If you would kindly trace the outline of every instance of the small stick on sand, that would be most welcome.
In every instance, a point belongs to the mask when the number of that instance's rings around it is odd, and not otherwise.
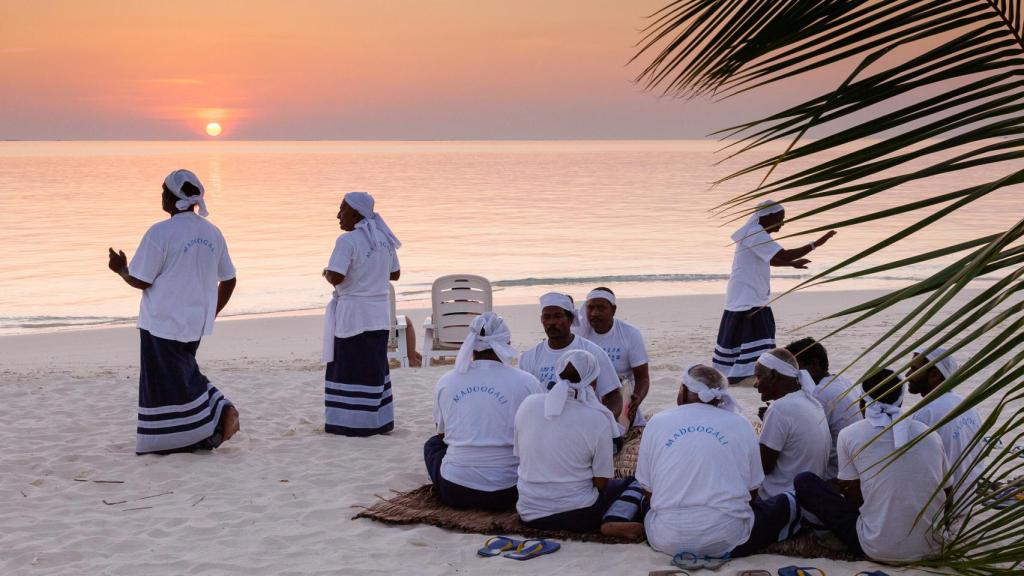
[[[153,495],[146,496],[138,499],[136,500],[143,500],[157,497],[170,494],[173,494],[173,491],[167,491],[169,492],[165,492]]]
[[[127,500],[109,502],[104,499],[102,502],[107,505],[115,505],[122,504],[127,502]]]
[[[132,511],[149,509],[153,508],[151,506],[148,506],[144,507],[140,507],[124,509],[121,511]]]
[[[192,507],[194,507],[205,499],[205,495],[202,495],[197,501],[192,504]]]
[[[81,478],[74,478],[73,481],[84,482],[89,482],[105,484],[122,484],[126,481],[116,480],[93,480]]]
[[[19,490],[19,491],[23,497],[27,498],[27,496],[24,492],[24,491]]]

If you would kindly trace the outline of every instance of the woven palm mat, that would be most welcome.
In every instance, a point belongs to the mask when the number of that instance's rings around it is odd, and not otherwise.
[[[442,504],[433,493],[432,485],[428,484],[407,492],[396,492],[392,498],[384,498],[356,514],[353,519],[366,518],[388,524],[426,524],[465,533],[488,535],[516,534],[524,537],[608,543],[623,543],[631,541],[602,535],[598,533],[576,533],[564,531],[550,531],[533,529],[521,523],[515,511],[500,512],[455,509]],[[785,542],[772,545],[764,552],[786,556],[851,560],[855,557],[845,552],[837,552],[819,544],[812,535],[806,531]],[[640,429],[632,429],[626,434],[624,446],[615,459],[616,478],[632,475],[635,468],[641,433]]]

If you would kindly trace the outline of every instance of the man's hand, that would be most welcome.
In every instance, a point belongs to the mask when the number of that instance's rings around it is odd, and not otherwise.
[[[630,423],[634,422],[639,407],[642,400],[635,395],[631,395],[629,399],[628,407],[627,412],[628,420]]]
[[[120,275],[122,271],[126,269],[128,264],[126,255],[123,251],[115,252],[112,248],[108,248],[109,252],[109,259],[108,266],[111,271]]]
[[[801,258],[790,263],[790,266],[797,269],[806,269],[808,264],[811,262],[810,260],[805,258]]]
[[[764,405],[759,408],[757,412],[758,418],[763,421],[767,408],[768,410],[768,405]]]
[[[820,238],[814,242],[815,246],[819,247],[826,243],[829,239],[836,235],[836,231],[832,230],[825,234]]]

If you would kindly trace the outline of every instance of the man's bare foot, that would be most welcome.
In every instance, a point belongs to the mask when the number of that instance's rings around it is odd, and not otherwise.
[[[645,538],[644,527],[642,523],[636,522],[607,522],[601,525],[601,534],[608,536],[612,536],[631,540],[640,541]]]
[[[227,441],[236,433],[240,430],[240,426],[239,411],[232,405],[228,405],[222,412],[220,423],[222,432],[222,441]]]
[[[421,367],[422,363],[422,355],[419,353],[414,351],[409,354],[409,359],[408,357],[410,367]]]

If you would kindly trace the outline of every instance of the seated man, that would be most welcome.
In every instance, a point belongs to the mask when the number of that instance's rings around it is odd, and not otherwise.
[[[681,552],[714,557],[749,555],[776,541],[797,510],[786,495],[765,501],[757,498],[757,491],[764,477],[756,438],[752,427],[729,392],[726,377],[714,368],[698,364],[685,370],[677,399],[678,407],[656,414],[645,428],[639,451],[635,481],[609,509],[602,525],[602,534],[638,538],[645,536],[653,549],[672,555]]]
[[[515,418],[515,454],[519,457],[517,510],[524,523],[532,528],[584,532],[597,530],[608,505],[617,498],[627,483],[623,480],[613,481],[612,433],[618,426],[612,414],[599,402],[595,389],[601,368],[597,358],[586,350],[570,350],[561,357],[557,365],[558,383],[546,394],[531,395],[523,402]]]
[[[441,501],[456,508],[513,509],[517,500],[516,488],[518,460],[513,453],[514,419],[519,406],[527,396],[545,391],[533,376],[508,364],[517,354],[510,344],[510,332],[502,318],[490,311],[475,318],[469,329],[469,333],[458,353],[454,369],[442,376],[435,387],[434,419],[439,433],[427,441],[424,447],[424,459],[436,493]]]
[[[838,440],[838,491],[817,475],[807,472],[798,475],[795,482],[797,498],[801,507],[815,515],[854,552],[882,562],[913,562],[940,552],[941,539],[936,529],[949,495],[949,489],[938,491],[948,470],[941,440],[935,432],[929,433],[897,458],[890,458],[892,453],[929,429],[925,424],[907,419],[884,431],[899,417],[903,391],[901,386],[893,388],[899,377],[889,370],[882,369],[866,379],[862,387],[867,391],[860,404],[866,418],[842,430]]]
[[[809,381],[802,385],[800,372],[796,359],[782,347],[761,354],[754,367],[755,385],[763,401],[772,402],[765,412],[760,438],[760,453],[765,479],[758,494],[765,499],[793,490],[793,480],[799,472],[809,471],[819,476],[825,476],[831,444],[831,438],[827,419],[820,403],[811,394]]]
[[[614,368],[608,356],[599,346],[580,336],[573,334],[571,329],[576,320],[576,314],[572,300],[568,295],[552,292],[541,297],[542,313],[541,320],[547,339],[521,354],[518,367],[532,374],[546,387],[550,388],[557,379],[556,366],[564,353],[573,350],[584,350],[593,354],[600,367],[600,372],[597,377],[597,393],[603,404],[614,414],[621,414],[623,402],[620,383]],[[614,436],[619,437],[622,432],[617,432]]]
[[[585,304],[580,313],[580,325],[572,328],[574,333],[596,344],[604,350],[611,361],[628,397],[622,414],[617,417],[624,426],[644,426],[647,422],[639,409],[649,390],[648,357],[644,340],[639,330],[633,325],[615,317],[617,309],[615,295],[609,288],[599,287],[589,293]]]
[[[981,420],[973,407],[936,430],[942,440],[949,466],[954,467],[953,480],[956,494],[960,495],[974,488],[983,467],[974,464],[979,461],[983,447],[980,442],[972,446],[972,442],[981,427]],[[911,360],[908,391],[926,397],[945,382],[958,368],[958,362],[941,347],[925,354],[923,349],[916,352]],[[950,391],[943,394],[913,414],[911,418],[931,427],[939,422],[964,400],[960,395]],[[965,451],[969,453],[958,463]],[[932,366],[922,370],[926,365],[935,362]]]
[[[804,338],[788,344],[785,349],[795,356],[799,364],[800,369],[807,372],[815,383],[811,395],[820,402],[826,414],[831,437],[831,446],[828,464],[824,477],[829,480],[837,477],[837,466],[836,443],[839,431],[849,425],[862,419],[858,404],[858,395],[853,392],[845,394],[854,384],[843,376],[829,374],[829,360],[826,349],[812,338]]]

